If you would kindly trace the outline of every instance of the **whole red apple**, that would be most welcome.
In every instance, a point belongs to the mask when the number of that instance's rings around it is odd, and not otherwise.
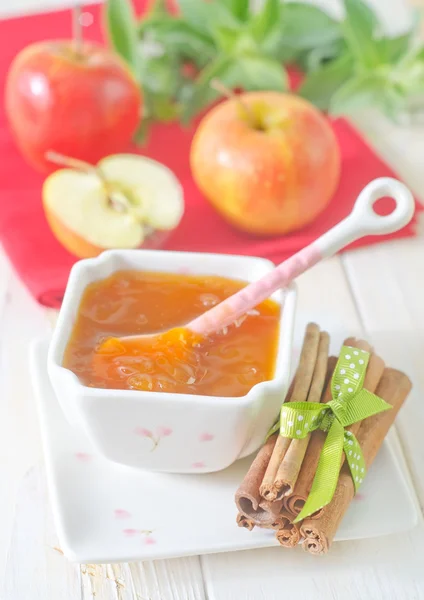
[[[76,52],[73,41],[45,41],[27,47],[16,56],[9,71],[6,86],[6,109],[9,121],[18,145],[25,158],[36,168],[49,171],[56,168],[45,159],[46,151],[53,150],[92,163],[107,155],[120,151],[126,148],[140,121],[142,102],[141,91],[135,79],[123,61],[116,55],[101,46],[85,42],[80,51]]]
[[[327,206],[333,195],[338,184],[340,168],[340,156],[337,141],[328,121],[312,104],[294,95],[275,92],[249,92],[215,106],[204,118],[197,129],[192,143],[190,160],[193,177],[202,192],[222,215],[226,219],[239,229],[259,235],[272,235],[285,234],[302,227],[313,221]]]

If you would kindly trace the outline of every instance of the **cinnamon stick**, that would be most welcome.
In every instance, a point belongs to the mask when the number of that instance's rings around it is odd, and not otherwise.
[[[303,507],[309,494],[315,475],[320,455],[326,439],[326,434],[319,430],[317,430],[312,433],[311,437],[293,494],[284,499],[284,507],[293,515],[299,514]],[[357,340],[353,338],[347,338],[343,344],[360,350],[364,350],[371,353],[366,374],[364,381],[363,387],[371,392],[375,392],[384,370],[384,362],[380,357],[373,353],[370,345],[364,340]],[[331,376],[330,378],[322,402],[327,402],[332,399],[331,392]],[[356,435],[360,427],[360,423],[355,423],[348,428]],[[338,359],[330,359],[328,363],[333,365],[332,372]],[[319,511],[309,518],[316,518],[322,513]],[[343,454],[341,465],[344,461],[344,456]]]
[[[300,530],[299,525],[292,523],[292,519],[288,512],[283,509],[271,527],[276,530],[276,538],[283,547],[293,547],[299,543],[300,537]]]
[[[271,525],[271,528],[277,530],[284,528],[289,525],[291,524],[292,519],[288,512],[283,509],[282,509],[278,515],[275,520]]]
[[[322,448],[325,441],[325,433],[320,430],[316,430],[312,432],[311,436],[293,493],[289,496],[284,498],[284,507],[291,515],[296,516],[300,513],[305,503],[310,491],[317,467]],[[338,358],[329,356],[327,370],[327,383],[322,401],[324,403],[328,402],[332,399],[331,392],[331,380]]]
[[[253,521],[244,515],[240,513],[238,513],[236,519],[237,525],[240,527],[248,529],[250,532],[254,527],[255,525]]]
[[[277,432],[270,437],[259,451],[242,482],[235,494],[235,503],[240,513],[253,521],[257,524],[270,525],[274,520],[276,515],[269,511],[266,507],[260,506],[262,499],[259,492],[259,488],[272,454],[277,438],[281,437]]]
[[[260,487],[260,496],[271,502],[276,500],[279,490],[276,485],[275,480],[280,465],[291,443],[291,439],[279,435],[276,443]]]
[[[320,333],[319,327],[313,323],[309,323],[306,329],[298,368],[294,380],[294,384],[292,396],[292,401],[305,401],[309,392],[317,357]],[[278,472],[281,464],[292,441],[291,439],[278,436],[260,487],[260,494],[264,499],[272,502],[275,501],[283,483],[278,476]]]
[[[259,489],[277,441],[281,437],[277,432],[270,437],[259,451],[235,494],[235,502],[239,512],[243,514],[254,522],[258,526],[269,527],[273,522],[282,509],[283,501],[271,503],[263,499],[260,494]],[[294,387],[294,382],[292,382],[286,395],[285,402],[291,399]]]
[[[386,435],[408,395],[412,387],[410,379],[403,373],[394,369],[386,368],[375,393],[391,405],[392,409],[377,414],[362,421],[357,434],[357,438],[362,450],[367,468],[371,465]],[[335,534],[354,496],[354,487],[348,464],[346,462],[341,469],[339,480],[332,501],[322,509],[320,517],[316,519],[305,519],[300,527],[301,534],[305,539],[303,546],[305,550],[313,554],[324,554],[329,550]]]
[[[310,439],[311,434],[302,439],[293,439],[278,470],[276,478],[276,486],[280,489],[276,499],[278,500],[293,493],[294,488],[301,468]],[[326,379],[329,345],[329,336],[327,332],[320,333],[316,362],[309,392],[307,398],[307,402],[320,402]]]
[[[289,521],[285,526],[276,531],[276,538],[282,547],[293,548],[299,543],[300,539],[300,529],[298,525]]]

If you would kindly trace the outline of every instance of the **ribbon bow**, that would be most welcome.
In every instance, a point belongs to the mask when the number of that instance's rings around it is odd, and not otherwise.
[[[321,453],[311,490],[304,507],[294,522],[302,520],[327,505],[334,495],[339,475],[342,453],[344,451],[351,473],[356,494],[366,474],[365,463],[360,445],[352,432],[345,430],[347,426],[392,407],[382,399],[362,387],[370,355],[365,351],[351,347],[343,346],[333,374],[331,386],[332,400],[327,403],[290,402],[282,404],[280,420],[271,430],[268,435],[280,430],[282,436],[295,439],[305,438],[312,430],[320,429],[328,434]]]

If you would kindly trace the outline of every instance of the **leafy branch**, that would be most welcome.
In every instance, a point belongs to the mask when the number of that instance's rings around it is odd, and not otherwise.
[[[113,47],[125,60],[142,86],[145,100],[145,112],[140,134],[144,135],[152,122],[178,119],[185,124],[219,97],[219,92],[210,85],[213,79],[219,79],[226,87],[234,89],[287,91],[288,83],[285,65],[295,65],[306,74],[299,93],[322,109],[335,114],[348,114],[367,107],[376,106],[394,119],[407,110],[410,100],[424,93],[424,50],[416,44],[414,29],[400,36],[390,37],[384,34],[376,14],[361,0],[344,0],[345,17],[339,22],[318,7],[301,2],[284,3],[279,0],[264,0],[259,11],[250,13],[248,0],[178,0],[179,13],[175,16],[167,12],[164,0],[156,0],[140,21],[134,16],[131,0],[107,0],[105,20],[107,35]]]

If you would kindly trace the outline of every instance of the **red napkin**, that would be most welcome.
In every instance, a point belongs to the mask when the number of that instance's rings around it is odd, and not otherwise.
[[[276,262],[280,262],[312,241],[349,213],[359,191],[373,178],[381,176],[397,176],[380,159],[351,126],[345,120],[337,120],[332,124],[340,144],[343,160],[341,181],[337,192],[328,208],[312,225],[290,235],[269,239],[255,238],[237,231],[224,222],[198,191],[191,177],[188,160],[190,144],[194,129],[181,129],[177,124],[156,126],[148,146],[141,149],[143,153],[169,166],[181,180],[185,191],[186,211],[180,226],[172,235],[164,248],[168,249],[255,255],[266,257]],[[40,191],[43,177],[25,163],[15,146],[8,129],[4,110],[0,110],[0,238],[13,265],[32,294],[42,304],[55,307],[60,305],[70,269],[76,259],[60,246],[51,233],[43,214]],[[0,21],[0,86],[3,90],[7,70],[12,59],[22,47],[37,40],[71,36],[71,17],[68,11]],[[101,39],[100,14],[101,7],[84,7],[84,12],[93,15],[92,25],[85,27],[86,38],[96,40]],[[414,236],[416,216],[412,223],[401,231],[389,236],[362,239],[354,245],[359,246],[393,238]],[[140,0],[137,9],[143,8],[144,1]],[[423,210],[417,202],[417,211]]]

